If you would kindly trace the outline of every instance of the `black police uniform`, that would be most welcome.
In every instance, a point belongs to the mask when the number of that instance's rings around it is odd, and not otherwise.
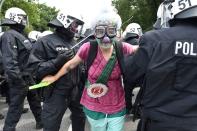
[[[132,45],[139,45],[139,36],[137,34],[131,33],[127,33],[123,40],[124,41]]]
[[[9,86],[10,103],[3,131],[15,131],[16,124],[17,124],[21,116],[25,97],[29,94],[28,91],[28,87],[31,81],[31,77],[29,73],[25,71],[26,67],[25,66],[27,63],[30,51],[32,49],[32,45],[27,38],[18,31],[15,29],[10,29],[4,33],[1,39],[1,50],[3,58],[3,64],[5,71],[6,78],[8,82]],[[36,94],[32,94],[27,97],[27,98],[37,123],[41,122],[41,104],[39,98],[38,100]]]
[[[127,77],[131,85],[144,76],[143,88],[142,103],[142,131],[197,131],[197,105],[196,101],[197,97],[197,87],[196,89],[197,81],[196,77],[197,75],[197,36],[196,38],[197,30],[197,23],[189,23],[181,22],[183,23],[177,24],[173,27],[167,29],[163,29],[156,31],[151,31],[142,36],[140,42],[140,47],[136,53],[131,61],[127,61],[126,67]]]
[[[3,68],[2,57],[1,50],[0,52],[0,94],[2,94],[3,93],[2,88],[4,86],[2,86],[4,82],[3,73]],[[0,120],[4,118],[4,117],[1,113],[0,111]]]
[[[132,103],[133,89],[127,88],[125,88],[125,93],[126,107],[127,111],[126,112],[127,114],[131,114],[132,112]],[[128,43],[132,45],[139,45],[139,36],[137,34],[131,33],[128,32],[128,34],[127,32],[123,40],[123,41]],[[132,59],[133,54],[131,54],[128,56],[123,57],[126,59],[124,60]],[[136,84],[136,87],[139,87],[139,84]]]
[[[3,74],[4,70],[3,72],[3,65],[2,54],[0,50],[0,74]]]
[[[43,117],[44,131],[59,131],[60,125],[65,111],[69,108],[72,114],[71,116],[72,124],[72,131],[84,131],[85,121],[84,112],[83,114],[82,107],[79,102],[80,97],[78,93],[77,82],[78,84],[80,73],[79,68],[75,68],[55,82],[53,85],[44,89],[44,98],[43,113]],[[29,66],[36,67],[35,74],[40,81],[44,77],[48,75],[54,75],[62,67],[65,62],[72,58],[68,57],[61,60],[61,54],[71,51],[70,48],[75,44],[73,40],[60,32],[56,31],[55,33],[45,36],[41,38],[37,41],[31,54],[29,60]]]
[[[2,85],[4,80],[3,77],[3,71],[4,73],[3,68],[2,55],[0,50],[0,94],[4,93],[2,91]]]
[[[6,103],[10,103],[9,96],[9,88],[5,78],[3,66],[3,60],[1,50],[0,51],[0,92],[3,97],[6,97]]]

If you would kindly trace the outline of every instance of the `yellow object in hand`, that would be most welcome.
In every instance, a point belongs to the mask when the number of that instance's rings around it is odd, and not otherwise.
[[[40,82],[39,84],[35,84],[35,85],[29,87],[29,90],[41,88],[45,87],[49,85],[51,85],[47,82]]]

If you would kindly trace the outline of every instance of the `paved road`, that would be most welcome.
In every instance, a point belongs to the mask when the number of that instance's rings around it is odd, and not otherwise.
[[[43,131],[41,130],[36,130],[35,127],[35,121],[31,112],[30,110],[28,113],[22,115],[22,116],[18,124],[17,125],[17,130],[15,131]],[[63,118],[63,120],[61,124],[61,127],[60,131],[67,131],[71,131],[67,129],[69,129],[70,123],[71,123],[69,118],[70,112],[71,111],[67,110]],[[131,119],[131,117],[128,117],[125,123],[125,131],[136,131],[137,121],[133,123]],[[5,115],[6,115],[8,107],[7,108],[7,104],[5,104],[5,100],[4,98],[0,98],[0,112],[1,112]],[[3,125],[4,124],[4,120],[0,120],[0,131],[2,131]],[[85,131],[90,131],[90,130],[88,122],[86,122],[86,127]],[[25,107],[29,107],[27,102],[25,100]],[[135,90],[135,95],[137,91],[138,90]]]

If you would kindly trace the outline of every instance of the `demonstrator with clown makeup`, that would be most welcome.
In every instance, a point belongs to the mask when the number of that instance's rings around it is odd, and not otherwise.
[[[96,50],[97,54],[88,71],[86,84],[82,94],[81,103],[83,107],[85,113],[91,126],[92,131],[124,131],[124,123],[126,110],[125,106],[125,102],[124,91],[121,80],[121,73],[120,66],[117,60],[115,48],[115,44],[118,43],[116,38],[117,32],[121,25],[121,20],[118,14],[113,11],[108,9],[108,10],[104,9],[98,15],[95,20],[93,26],[95,30],[95,43],[90,42],[84,43],[80,48],[76,55],[72,59],[65,63],[56,75],[52,76],[47,76],[41,81],[47,82],[50,84],[58,80],[63,76],[68,73],[78,65],[83,62],[86,62],[89,56],[89,51],[92,45],[90,44],[98,44],[98,49]],[[137,50],[137,46],[133,46],[127,43],[122,43],[122,52],[125,54],[129,54],[133,53]]]

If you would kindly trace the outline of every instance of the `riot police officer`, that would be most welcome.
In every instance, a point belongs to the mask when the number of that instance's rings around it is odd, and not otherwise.
[[[137,23],[131,23],[126,27],[125,32],[124,30],[122,37],[123,35],[122,41],[126,42],[132,45],[139,45],[139,40],[142,35],[143,35],[141,26]],[[132,96],[134,96],[133,93],[133,89],[125,88],[125,98],[126,102],[127,114],[132,114],[133,103],[132,102]],[[124,59],[127,60],[127,59],[131,60],[132,59],[132,55],[134,54],[129,54],[129,56],[125,56]],[[141,84],[136,84],[136,87],[139,87],[140,85]]]
[[[24,100],[28,93],[28,88],[29,84],[32,84],[33,80],[32,82],[31,76],[26,70],[26,66],[28,59],[31,48],[32,50],[32,45],[28,39],[24,36],[24,29],[27,24],[27,16],[25,12],[21,9],[16,7],[12,7],[7,10],[5,14],[5,18],[2,22],[2,26],[7,26],[11,28],[3,34],[1,38],[1,49],[3,61],[3,66],[5,71],[5,75],[9,85],[9,87],[10,103],[3,130],[6,131],[15,131],[16,124],[17,124],[21,116],[23,109]],[[41,105],[39,100],[38,100],[36,95],[32,94],[27,98],[30,105],[30,107],[33,113],[36,120],[36,128],[39,129],[41,128]]]
[[[124,41],[133,45],[139,45],[139,38],[141,37],[143,33],[142,34],[142,29],[140,25],[137,23],[130,23],[126,28],[124,32],[123,33],[123,41]]]
[[[165,8],[169,10],[162,12],[166,15],[171,17],[164,17],[163,22],[169,21],[170,25],[170,28],[163,29],[159,30],[155,30],[145,33],[141,38],[140,43],[140,47],[127,67],[126,72],[128,73],[127,77],[131,85],[141,78],[144,77],[142,89],[142,94],[140,103],[142,108],[142,126],[141,131],[197,131],[197,127],[196,123],[197,119],[197,106],[196,102],[197,96],[197,92],[196,87],[197,83],[196,79],[197,71],[197,36],[196,38],[197,30],[197,0],[189,0],[185,1],[179,0],[167,0],[168,4],[165,4]]]
[[[71,49],[75,44],[74,36],[77,31],[78,25],[84,25],[80,15],[74,13],[76,12],[59,11],[57,17],[47,24],[48,26],[54,28],[55,32],[38,39],[30,56],[28,67],[35,67],[35,74],[39,80],[43,79],[46,75],[52,75],[58,71],[63,65],[65,63],[73,57],[75,51]],[[76,69],[71,71],[71,72],[60,79],[53,85],[44,89],[43,119],[44,131],[59,131],[60,125],[65,111],[69,108],[71,112],[72,128],[73,131],[84,131],[85,122],[85,118],[82,109],[82,107],[79,102],[80,100],[80,96],[78,93],[79,89],[77,87],[78,82],[80,81],[79,76],[80,78],[80,69],[76,67]]]

